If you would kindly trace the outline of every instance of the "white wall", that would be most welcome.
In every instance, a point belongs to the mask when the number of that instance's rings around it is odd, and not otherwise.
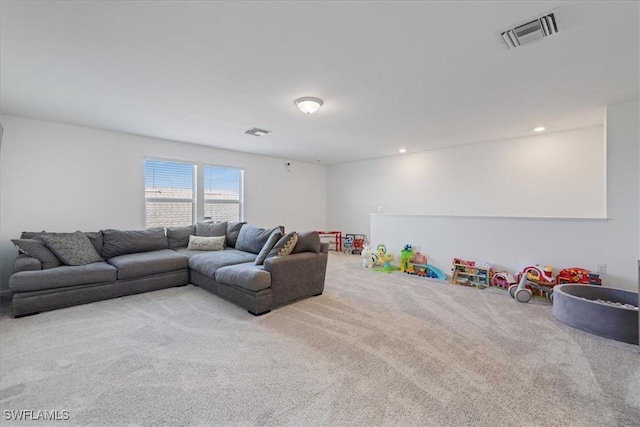
[[[608,274],[604,277],[605,285],[637,290],[637,260],[640,254],[639,229],[639,163],[638,101],[609,106],[606,124],[606,153],[600,152],[604,147],[601,127],[564,132],[564,142],[540,136],[518,140],[486,143],[393,158],[338,165],[329,168],[328,227],[348,232],[369,234],[373,243],[384,243],[396,253],[407,243],[419,246],[436,266],[448,272],[453,257],[489,261],[514,273],[528,264],[553,264],[556,268],[581,267],[595,270],[598,263],[607,264]],[[518,158],[530,158],[523,154],[544,146],[547,151],[539,156],[551,160],[562,158],[562,164],[572,164],[567,156],[588,134],[601,135],[599,143],[591,142],[575,163],[588,170],[578,181],[571,179],[581,172],[553,174],[552,170],[540,170],[539,175],[527,173],[524,181],[518,177],[520,163],[513,163],[507,175],[501,170],[494,173],[483,164],[483,174],[454,174],[445,171],[468,154],[481,154],[484,161],[494,157],[503,168],[505,159],[519,152]],[[444,171],[446,178],[432,174],[431,166],[421,169],[419,165],[436,165],[442,162],[435,170]],[[480,199],[468,194],[469,188],[485,188]],[[536,187],[546,190],[546,196],[529,197]],[[457,205],[451,194],[471,202],[466,205]],[[417,188],[412,182],[429,181],[430,187]],[[384,213],[370,215],[383,205]],[[597,164],[606,157],[606,167]],[[602,205],[606,186],[606,207]],[[507,195],[512,184],[515,194]],[[500,197],[495,196],[494,188],[498,189]],[[561,218],[534,218],[530,217],[565,217]]]
[[[475,144],[368,161],[336,165],[329,168],[329,226],[355,233],[365,233],[368,228],[368,214],[374,212],[432,215],[606,218],[605,181],[605,147],[603,126],[569,131]]]
[[[23,230],[74,231],[78,229],[88,231],[108,228],[135,229],[144,228],[144,176],[143,161],[145,157],[173,159],[236,167],[245,169],[245,221],[262,226],[284,225],[288,230],[318,230],[326,228],[326,194],[327,172],[325,166],[294,162],[287,172],[285,160],[131,135],[4,115],[2,123],[5,130],[1,148],[0,249],[2,289],[6,290],[13,260],[17,253],[9,239],[18,238]]]

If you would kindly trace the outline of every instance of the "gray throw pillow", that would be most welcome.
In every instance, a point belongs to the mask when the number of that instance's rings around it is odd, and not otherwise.
[[[247,222],[228,222],[227,226],[226,237],[226,243],[225,241],[227,247],[235,248],[239,233],[241,229]]]
[[[168,243],[164,228],[153,228],[144,230],[130,230],[126,231],[109,229],[103,231],[104,237],[104,244],[102,250],[102,257],[107,259],[126,254],[146,252],[164,249],[168,249]]]
[[[262,249],[274,230],[281,230],[280,226],[268,229],[261,228],[250,224],[246,224],[241,227],[235,246],[235,249],[255,254],[258,254]]]
[[[280,239],[275,245],[269,252],[266,258],[270,258],[276,256],[283,256],[291,254],[295,247],[298,241],[298,232],[290,232],[280,238]]]
[[[298,232],[298,241],[295,247],[291,253],[312,252],[316,253],[320,252],[321,248],[321,242],[318,233],[314,231],[309,231],[305,232]]]
[[[200,222],[196,224],[196,231],[195,235],[198,236],[209,237],[213,237],[226,236],[227,222],[212,223],[208,223]]]
[[[188,246],[189,240],[189,235],[195,235],[196,231],[196,225],[189,225],[191,226],[173,227],[166,228],[166,231],[169,249],[184,248]]]
[[[264,261],[277,242],[281,239],[282,235],[279,229],[274,229],[258,254],[255,261],[255,265],[263,265]]]
[[[45,235],[41,237],[49,249],[65,264],[75,266],[104,261],[97,252],[88,237],[82,231],[77,231],[74,233],[62,233],[51,236]]]
[[[45,230],[44,230],[40,232],[29,232],[23,231],[21,234],[20,240],[21,239],[33,239],[36,237],[38,237],[44,234],[47,234]]]
[[[42,240],[34,239],[13,239],[12,241],[21,252],[39,260],[42,265],[42,269],[48,269],[60,266],[62,264],[58,257],[50,250]]]

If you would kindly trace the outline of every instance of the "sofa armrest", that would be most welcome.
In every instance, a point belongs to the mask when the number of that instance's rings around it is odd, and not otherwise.
[[[25,254],[20,254],[14,262],[13,271],[15,273],[23,271],[29,271],[42,270],[42,263],[38,259]]]
[[[275,307],[300,299],[320,294],[323,292],[325,279],[328,254],[323,252],[318,253],[305,252],[283,256],[278,256],[266,259],[263,268],[271,274],[271,284],[273,303]]]

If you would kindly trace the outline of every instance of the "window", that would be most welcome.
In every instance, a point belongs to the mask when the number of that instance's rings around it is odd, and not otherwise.
[[[203,170],[204,174],[204,217],[209,218],[215,221],[239,221],[242,216],[241,212],[242,202],[242,171],[237,169],[208,166],[204,166]]]
[[[168,226],[180,226],[193,224],[196,218],[209,218],[215,221],[240,221],[243,216],[243,171],[239,169],[205,165],[200,168],[198,164],[145,159],[145,224],[147,228]]]

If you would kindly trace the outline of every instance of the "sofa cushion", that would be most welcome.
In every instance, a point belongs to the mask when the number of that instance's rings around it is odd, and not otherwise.
[[[196,224],[196,231],[195,235],[197,236],[210,237],[225,236],[227,228],[227,221],[223,222],[215,223],[210,223],[200,222]]]
[[[168,243],[168,249],[187,248],[189,241],[189,236],[196,234],[196,225],[189,225],[191,226],[174,227],[170,227],[166,228],[166,232]]]
[[[224,248],[225,234],[220,236],[214,236],[210,237],[200,236],[190,236],[189,239],[188,250],[213,251],[223,250]]]
[[[36,239],[12,239],[11,241],[17,246],[21,253],[25,254],[37,259],[41,264],[43,269],[55,268],[63,264],[58,257],[50,250],[42,240]]]
[[[117,272],[116,268],[104,262],[98,262],[79,266],[62,266],[46,270],[30,271],[23,271],[12,275],[9,282],[10,289],[15,292],[23,292],[57,288],[88,284],[116,281],[117,276]]]
[[[313,231],[309,231],[305,232],[298,232],[298,241],[296,245],[291,253],[310,252],[318,253],[321,249],[321,241],[317,232]]]
[[[235,247],[236,249],[255,254],[259,253],[271,235],[276,230],[282,230],[282,227],[276,227],[268,229],[261,228],[250,224],[245,224],[240,230]]]
[[[189,267],[206,276],[214,279],[215,271],[219,268],[225,266],[255,261],[256,255],[249,253],[233,249],[226,249],[223,251],[203,252],[203,253],[191,256],[189,260]]]
[[[256,292],[269,288],[271,285],[271,273],[264,271],[264,266],[258,266],[250,262],[222,267],[216,270],[215,275],[215,281],[229,285],[238,286]]]
[[[108,259],[107,262],[117,268],[117,279],[128,279],[175,271],[188,268],[188,262],[189,258],[172,250],[166,249],[161,250],[129,254],[122,255]]]
[[[291,254],[296,245],[298,241],[298,232],[290,232],[280,238],[280,239],[269,252],[266,258],[277,256],[283,256]]]
[[[231,248],[235,248],[238,236],[241,229],[246,222],[228,222],[227,226],[226,235],[226,246]]]
[[[258,254],[255,261],[255,265],[262,265],[269,253],[282,236],[280,229],[275,229],[271,234],[267,240]]]
[[[103,232],[104,246],[103,244],[102,255],[106,259],[126,254],[154,251],[168,248],[168,243],[163,228],[154,228],[145,230],[131,230],[127,231],[108,229]]]
[[[82,231],[77,231],[73,233],[61,233],[54,235],[43,235],[41,238],[47,246],[64,264],[74,266],[84,265],[96,262],[102,262],[103,260],[97,252],[88,237]]]

